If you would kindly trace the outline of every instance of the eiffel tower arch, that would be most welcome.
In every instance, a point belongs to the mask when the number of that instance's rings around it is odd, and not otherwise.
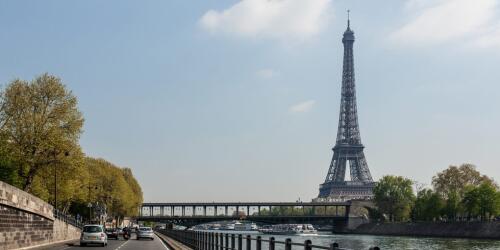
[[[357,112],[353,51],[354,37],[354,33],[350,28],[350,20],[348,19],[347,30],[344,32],[342,41],[344,46],[342,82],[340,111],[336,143],[333,149],[333,157],[326,177],[324,183],[320,185],[318,200],[322,200],[343,201],[355,199],[369,199],[373,198],[373,188],[375,184],[373,180],[363,151],[364,147],[362,143],[359,128]],[[350,181],[345,180],[346,168],[349,167],[350,173]]]

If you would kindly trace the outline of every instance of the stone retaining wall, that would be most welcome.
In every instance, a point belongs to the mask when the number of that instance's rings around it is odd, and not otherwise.
[[[53,207],[42,200],[21,190],[0,181],[0,250],[15,249],[43,245],[67,240],[78,239],[80,235],[80,229],[54,218],[53,213]]]
[[[461,238],[496,239],[500,239],[500,223],[498,220],[493,222],[430,222],[408,223],[370,223],[361,225],[351,232],[352,233],[360,234],[379,235],[408,236],[446,237]]]
[[[45,202],[39,198],[6,183],[0,181],[0,205],[16,208],[23,211],[30,212],[49,219],[54,220],[53,211],[53,206]]]

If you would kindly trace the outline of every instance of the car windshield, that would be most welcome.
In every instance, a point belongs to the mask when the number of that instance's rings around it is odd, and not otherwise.
[[[102,232],[102,228],[99,226],[85,226],[83,230],[83,232],[88,233],[97,233]]]
[[[115,229],[106,229],[106,232],[114,232],[117,230]]]

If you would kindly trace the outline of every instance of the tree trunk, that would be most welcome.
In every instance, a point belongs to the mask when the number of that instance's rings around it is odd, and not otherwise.
[[[28,175],[26,178],[25,183],[23,185],[23,191],[30,193],[32,187],[33,177],[32,175]]]

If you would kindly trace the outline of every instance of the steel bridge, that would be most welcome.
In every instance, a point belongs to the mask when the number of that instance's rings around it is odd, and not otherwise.
[[[142,221],[151,221],[176,224],[180,225],[189,226],[217,221],[230,220],[238,220],[242,219],[256,222],[273,224],[284,223],[309,223],[325,225],[333,225],[340,227],[348,223],[351,202],[337,202],[333,203],[317,202],[210,202],[195,202],[193,203],[143,203],[137,220]]]

